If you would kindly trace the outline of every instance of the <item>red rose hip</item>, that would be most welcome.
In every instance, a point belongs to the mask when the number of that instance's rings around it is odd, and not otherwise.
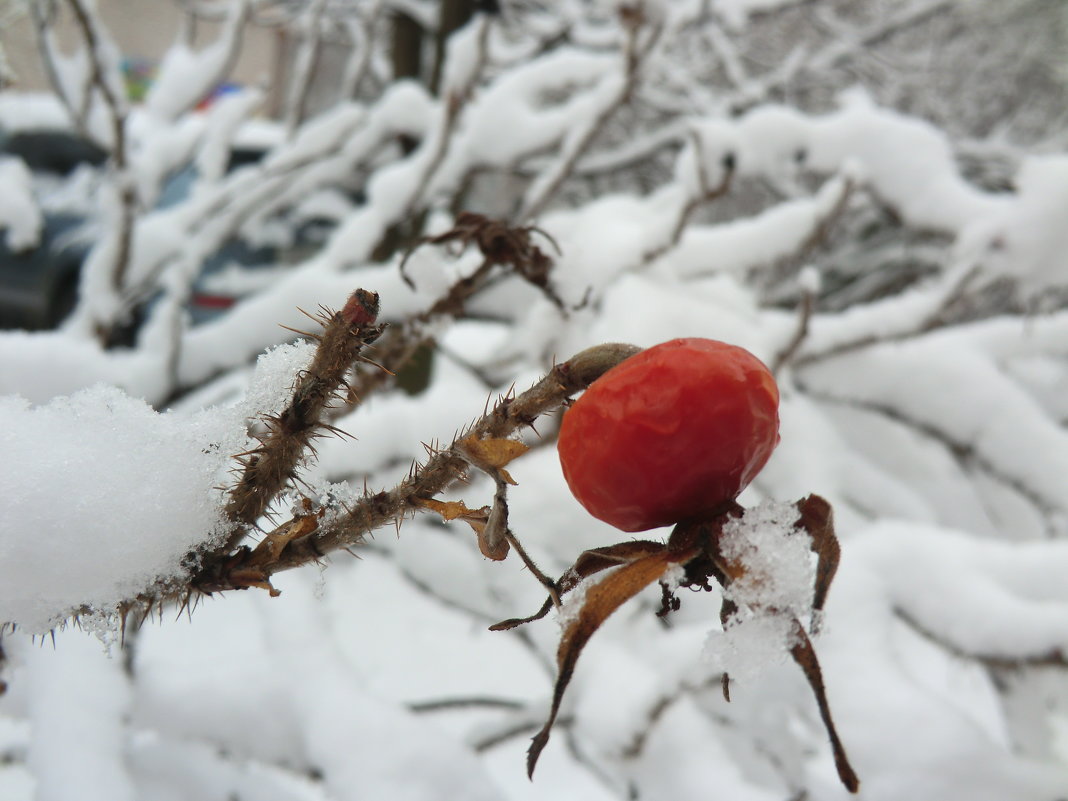
[[[778,442],[778,388],[768,368],[748,351],[733,345],[702,338],[684,338],[662,343],[628,358],[595,381],[564,415],[557,445],[564,476],[574,496],[594,516],[628,533],[668,525],[714,513],[724,502],[735,498],[764,466]]]

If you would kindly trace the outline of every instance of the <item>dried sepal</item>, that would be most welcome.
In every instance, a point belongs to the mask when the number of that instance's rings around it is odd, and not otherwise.
[[[822,611],[829,589],[837,570],[840,557],[840,547],[834,530],[832,506],[825,499],[817,495],[813,494],[796,502],[800,515],[797,525],[810,535],[812,551],[817,554],[817,566],[813,599],[814,625],[819,617],[818,613]]]
[[[819,662],[811,641],[800,622],[794,619],[792,633],[793,644],[790,649],[791,656],[801,669],[814,693],[820,715],[831,744],[837,773],[843,785],[852,793],[859,792],[859,779],[849,760],[845,749],[834,724]]]
[[[565,628],[557,653],[558,673],[548,718],[542,729],[532,739],[527,761],[528,777],[532,775],[539,757],[549,738],[551,728],[556,719],[563,696],[573,674],[576,663],[585,645],[605,620],[625,602],[662,577],[668,568],[688,560],[697,554],[695,549],[678,553],[660,545],[659,549],[620,566],[609,575],[587,588],[580,607]]]
[[[503,477],[497,479],[493,505],[484,528],[478,534],[478,542],[480,550],[484,556],[495,561],[500,561],[505,559],[509,553],[507,488],[510,477],[502,468]]]
[[[457,215],[453,228],[439,235],[421,238],[403,257],[400,266],[401,277],[412,289],[415,285],[405,271],[406,264],[415,248],[424,244],[444,245],[459,244],[461,252],[473,243],[484,257],[483,271],[498,265],[509,267],[517,274],[537,288],[562,311],[566,311],[565,305],[550,283],[553,260],[532,241],[532,234],[538,233],[559,253],[559,246],[548,233],[534,226],[512,226],[505,220],[495,219],[464,210]]]
[[[744,516],[747,510],[732,501],[708,519],[684,522],[676,526],[666,544],[649,541],[629,541],[583,552],[555,586],[560,595],[576,587],[581,581],[610,568],[617,568],[588,587],[577,611],[567,624],[557,651],[558,673],[548,720],[532,741],[528,754],[528,775],[532,773],[546,743],[581,651],[598,628],[618,607],[658,579],[672,566],[683,567],[681,586],[712,591],[712,578],[727,591],[733,582],[748,575],[743,561],[725,558],[719,547],[727,522]],[[764,614],[790,614],[789,652],[804,674],[813,692],[831,744],[840,781],[851,792],[858,792],[859,782],[834,724],[818,658],[807,634],[794,614],[773,608],[761,609]],[[839,552],[828,502],[814,495],[797,502],[798,526],[811,534],[811,547],[819,559],[813,599],[814,612],[822,607],[837,567]],[[545,616],[553,605],[550,597],[538,612],[528,618],[504,620],[490,628],[501,631]],[[721,610],[721,621],[726,627],[740,611],[736,602],[725,592]],[[679,607],[671,587],[664,585],[661,616]],[[729,677],[724,673],[722,687],[725,699],[729,699]]]

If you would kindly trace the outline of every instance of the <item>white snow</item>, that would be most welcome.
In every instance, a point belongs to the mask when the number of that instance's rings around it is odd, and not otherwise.
[[[89,218],[78,234],[93,245],[75,318],[59,332],[0,331],[0,634],[7,662],[0,669],[0,798],[321,801],[363,798],[600,801],[622,798],[845,799],[811,689],[789,654],[794,619],[810,624],[815,559],[792,502],[816,492],[833,504],[842,559],[814,640],[831,709],[868,801],[1050,801],[1068,796],[1068,435],[1067,162],[1057,130],[1039,147],[1012,142],[1011,130],[971,143],[939,115],[957,99],[942,97],[927,119],[874,100],[916,101],[869,34],[940,5],[933,1],[875,4],[791,33],[766,60],[753,54],[805,11],[793,0],[506,4],[501,16],[478,16],[448,43],[441,95],[410,80],[390,82],[386,12],[399,7],[432,24],[434,3],[322,4],[324,30],[365,28],[371,50],[358,97],[344,96],[292,130],[259,118],[270,88],[248,86],[199,112],[189,107],[225,77],[247,14],[291,31],[264,6],[240,1],[200,5],[227,18],[211,43],[175,36],[147,103],[126,116],[128,170],[85,170],[44,183],[14,160],[0,161],[0,225],[12,247],[32,246],[44,215],[75,209]],[[556,674],[561,620],[581,601],[581,589],[545,619],[509,632],[488,632],[491,623],[536,612],[547,592],[514,554],[500,564],[482,557],[469,524],[421,513],[371,534],[363,545],[272,578],[280,598],[255,589],[203,598],[186,620],[172,605],[118,643],[116,605],[167,580],[181,581],[187,554],[223,536],[224,485],[258,418],[282,410],[316,346],[283,327],[318,330],[298,309],[339,308],[357,286],[381,293],[381,318],[396,331],[480,267],[479,242],[419,245],[401,277],[397,264],[419,235],[445,234],[460,209],[518,223],[555,263],[549,278],[567,313],[528,282],[502,269],[466,304],[462,321],[441,315],[422,329],[440,340],[425,393],[374,392],[331,421],[355,439],[326,438],[273,509],[282,517],[306,495],[325,506],[328,526],[367,492],[390,488],[507,393],[523,391],[572,353],[605,341],[648,345],[685,335],[733,341],[778,368],[782,443],[740,501],[749,511],[726,530],[718,557],[745,571],[725,590],[684,589],[680,567],[664,575],[682,606],[662,620],[656,583],[616,610],[585,647],[532,783],[523,770],[528,737],[544,722]],[[510,464],[509,527],[544,574],[559,578],[584,551],[630,539],[588,515],[568,491],[553,444],[558,411],[521,433],[531,450]],[[209,322],[190,328],[183,307],[206,262],[234,235],[279,247],[268,268],[218,272],[210,287],[242,290],[241,302]],[[109,110],[85,79],[94,60],[116,86],[119,55],[105,35],[97,51],[53,49],[67,101],[101,143],[111,141]],[[0,92],[3,130],[73,129],[63,103]],[[154,299],[135,345],[105,350],[94,334],[136,296]],[[664,27],[627,93],[623,20]],[[114,284],[123,186],[136,188],[131,258],[121,287]],[[473,473],[440,496],[476,508],[493,502],[494,482]],[[159,209],[158,192],[179,169],[197,173],[189,193]],[[262,148],[262,162],[225,173],[230,147]],[[311,217],[331,221],[323,241],[298,241],[296,226]],[[847,74],[868,87],[810,101]],[[806,296],[814,302],[801,345],[789,354]],[[1000,184],[959,157],[995,159]],[[490,25],[485,64],[476,76],[477,41]],[[739,607],[724,629],[718,619],[724,595]],[[734,161],[729,189],[708,198]],[[730,704],[721,696],[721,672],[732,677]]]
[[[0,441],[10,469],[3,471],[0,489],[10,501],[0,543],[0,617],[33,632],[44,632],[81,607],[106,614],[119,602],[151,586],[155,581],[180,574],[178,563],[187,552],[221,533],[216,487],[238,442],[231,414],[210,411],[186,421],[161,413],[115,389],[100,386],[35,407],[16,397],[4,398],[0,411]],[[55,504],[52,497],[68,498],[68,504]]]

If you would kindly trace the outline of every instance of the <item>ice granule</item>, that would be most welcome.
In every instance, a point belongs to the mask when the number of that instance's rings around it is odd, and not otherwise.
[[[719,550],[728,562],[741,563],[745,573],[730,584],[724,594],[741,607],[776,611],[782,614],[805,615],[811,608],[814,577],[814,569],[810,536],[797,526],[799,511],[794,504],[766,501],[746,511],[745,515],[725,524]]]

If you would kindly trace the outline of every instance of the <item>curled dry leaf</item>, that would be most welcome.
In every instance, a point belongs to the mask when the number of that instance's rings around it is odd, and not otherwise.
[[[289,543],[310,535],[317,530],[322,512],[301,516],[266,535],[253,551],[249,559],[249,566],[257,566],[274,562]]]
[[[444,521],[450,521],[459,519],[468,523],[477,533],[484,529],[490,512],[490,506],[484,506],[477,509],[469,509],[463,501],[441,501],[434,499],[418,499],[414,502],[421,506],[439,513]]]
[[[563,696],[573,674],[576,663],[587,642],[606,619],[624,603],[661,577],[668,568],[686,561],[696,555],[696,549],[678,553],[662,548],[626,563],[587,589],[580,608],[563,633],[557,653],[558,674],[553,694],[549,717],[543,727],[534,737],[528,752],[527,766],[528,776],[532,776],[540,754],[548,741],[551,728],[556,719]]]
[[[484,528],[479,534],[478,541],[480,549],[484,556],[495,561],[500,561],[506,559],[510,548],[508,538],[509,529],[508,518],[507,489],[508,483],[513,483],[507,473],[501,468],[501,476],[496,479],[496,488],[493,505]]]

